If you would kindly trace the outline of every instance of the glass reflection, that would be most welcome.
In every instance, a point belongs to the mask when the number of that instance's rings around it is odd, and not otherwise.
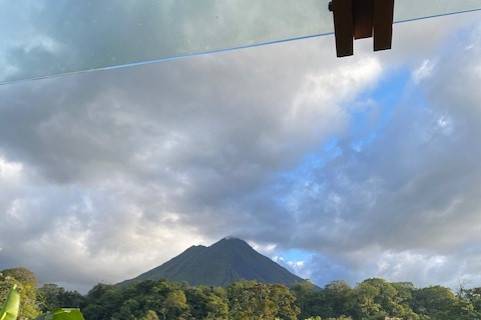
[[[84,1],[61,0],[53,2],[45,0],[22,0],[14,1],[0,0],[0,83],[67,73],[147,62],[215,51],[328,34],[333,30],[331,13],[327,9],[329,0],[305,0],[301,1],[281,0],[202,0],[150,0],[136,1],[132,0]],[[481,9],[481,0],[454,1],[436,0],[396,0],[395,21],[401,21],[456,12]]]

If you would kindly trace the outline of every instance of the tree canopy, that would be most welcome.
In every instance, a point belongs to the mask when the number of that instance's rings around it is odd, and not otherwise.
[[[282,285],[260,283],[255,281],[238,281],[226,287],[190,286],[185,283],[172,282],[165,280],[154,281],[150,280],[125,286],[98,284],[85,295],[70,291],[53,284],[45,284],[38,289],[36,277],[26,269],[11,269],[0,272],[0,306],[4,301],[13,284],[17,284],[21,299],[20,320],[36,319],[40,313],[46,314],[61,307],[80,308],[86,320],[268,320],[373,320],[384,319],[429,320],[472,320],[481,319],[481,288],[466,289],[462,288],[457,292],[441,286],[417,288],[411,283],[403,282],[390,282],[376,278],[368,279],[352,287],[341,281],[336,281],[319,288],[308,282],[300,283],[290,288]]]

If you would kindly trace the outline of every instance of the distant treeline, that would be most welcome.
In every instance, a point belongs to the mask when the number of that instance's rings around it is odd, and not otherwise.
[[[334,282],[322,288],[318,288],[306,282],[290,288],[280,285],[264,284],[251,281],[241,281],[224,288],[200,286],[192,287],[185,284],[166,281],[147,281],[127,286],[97,285],[85,296],[73,291],[68,291],[56,285],[48,284],[38,288],[35,276],[27,269],[11,269],[0,272],[0,303],[2,303],[6,292],[13,283],[18,284],[22,295],[22,312],[20,320],[32,319],[41,312],[61,307],[80,307],[87,320],[132,320],[137,319],[150,320],[154,319],[171,320],[198,320],[202,319],[217,320],[227,319],[238,320],[253,320],[338,319],[398,319],[473,320],[481,319],[481,289],[460,289],[455,293],[449,289],[439,286],[417,288],[410,283],[391,283],[381,279],[367,279],[353,288],[343,282]]]

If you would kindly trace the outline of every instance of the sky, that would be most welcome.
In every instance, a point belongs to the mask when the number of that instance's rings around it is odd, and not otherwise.
[[[480,12],[397,24],[392,51],[372,53],[372,40],[357,41],[354,57],[336,59],[333,38],[329,36],[133,67],[65,76],[0,86],[0,269],[24,265],[35,272],[42,283],[53,282],[85,292],[98,282],[115,283],[137,275],[168,260],[193,244],[210,244],[228,235],[246,239],[254,248],[319,285],[342,278],[352,284],[369,277],[382,277],[392,281],[413,281],[416,285],[481,286],[481,166],[479,161],[481,154],[481,33]],[[1,69],[19,72],[35,63],[17,55],[14,68],[9,63],[9,48],[0,51]],[[32,28],[25,42],[46,39],[43,28]],[[48,47],[53,57],[72,52]]]

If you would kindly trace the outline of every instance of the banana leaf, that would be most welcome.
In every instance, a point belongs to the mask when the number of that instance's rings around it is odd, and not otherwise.
[[[17,285],[14,285],[12,289],[11,289],[9,293],[6,301],[4,305],[0,311],[0,320],[16,320],[18,316],[19,312],[20,304],[20,295],[16,289]]]
[[[58,309],[53,311],[54,312],[49,312],[37,318],[36,320],[85,320],[82,314],[79,309],[73,308],[62,308]]]

